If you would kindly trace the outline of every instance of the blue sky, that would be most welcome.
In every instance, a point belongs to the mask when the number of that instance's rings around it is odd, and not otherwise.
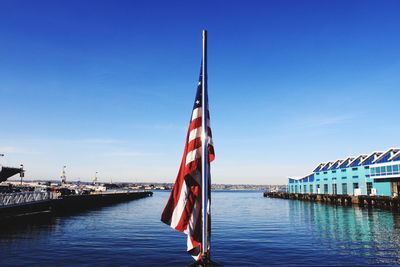
[[[2,0],[0,4],[0,97],[1,101],[0,152],[7,154],[0,162],[9,165],[25,164],[28,178],[54,179],[59,177],[63,164],[67,165],[67,176],[72,179],[90,180],[98,170],[100,181],[145,181],[173,182],[179,166],[197,83],[201,56],[201,30],[206,27],[209,32],[209,97],[216,156],[212,169],[214,183],[251,183],[262,184],[285,183],[288,176],[305,176],[320,162],[400,146],[399,136],[400,68],[399,1],[200,1],[100,1],[22,1]]]

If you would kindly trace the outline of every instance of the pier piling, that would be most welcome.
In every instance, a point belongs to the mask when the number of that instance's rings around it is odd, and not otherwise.
[[[387,210],[398,211],[400,207],[400,201],[398,197],[378,196],[368,196],[362,195],[358,196],[342,195],[316,194],[289,193],[284,192],[265,192],[263,197],[297,200],[316,202],[320,202],[328,204],[337,205],[347,206],[358,205],[359,207],[372,208],[378,208]]]

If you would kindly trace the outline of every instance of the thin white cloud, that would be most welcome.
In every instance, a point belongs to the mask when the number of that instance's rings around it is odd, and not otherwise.
[[[159,156],[164,154],[162,153],[143,152],[137,151],[115,151],[111,152],[103,153],[102,156],[109,157],[138,157],[155,156]]]
[[[57,144],[69,144],[73,143],[84,144],[117,144],[126,143],[126,140],[117,139],[113,138],[99,137],[75,138],[54,138],[32,137],[24,137],[19,139],[21,140],[19,141],[26,143],[31,143],[35,144],[39,143],[43,143],[50,144],[48,143]],[[16,140],[11,138],[7,140],[9,142],[14,141]]]
[[[137,129],[141,129],[160,130],[174,130],[178,129],[181,130],[186,128],[182,125],[178,125],[169,123],[170,124],[157,124],[139,125],[133,125],[133,128]]]
[[[124,141],[116,139],[104,138],[88,138],[84,139],[70,140],[73,142],[79,143],[96,144],[110,144],[123,143]]]
[[[11,146],[7,146],[5,147],[0,147],[0,154],[13,154],[26,155],[30,155],[41,154],[41,152],[28,150],[27,149]]]
[[[293,124],[298,127],[306,128],[319,127],[338,125],[348,123],[354,120],[355,119],[355,115],[340,115],[336,116],[324,115],[320,114],[322,115],[317,115],[306,117],[300,118],[302,119],[297,119]]]

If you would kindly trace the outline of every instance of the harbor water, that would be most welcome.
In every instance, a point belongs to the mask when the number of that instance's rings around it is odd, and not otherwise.
[[[212,193],[212,255],[214,260],[225,266],[298,265],[393,265],[400,264],[400,215],[389,211],[361,209],[357,207],[343,207],[302,201],[264,198],[262,192],[234,192],[222,191]],[[44,216],[26,219],[17,223],[1,225],[0,232],[0,256],[1,266],[39,265],[44,266],[117,266],[186,266],[193,261],[186,251],[186,236],[171,229],[158,220],[170,193],[156,191],[152,197],[137,200],[64,216]]]

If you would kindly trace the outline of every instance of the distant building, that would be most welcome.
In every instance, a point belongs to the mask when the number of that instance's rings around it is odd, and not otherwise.
[[[311,174],[301,178],[288,178],[288,191],[292,193],[308,193],[331,194],[366,195],[399,196],[400,188],[400,149],[392,148],[385,152],[374,152],[368,155],[360,155],[356,157],[350,157],[320,164],[315,168]]]

